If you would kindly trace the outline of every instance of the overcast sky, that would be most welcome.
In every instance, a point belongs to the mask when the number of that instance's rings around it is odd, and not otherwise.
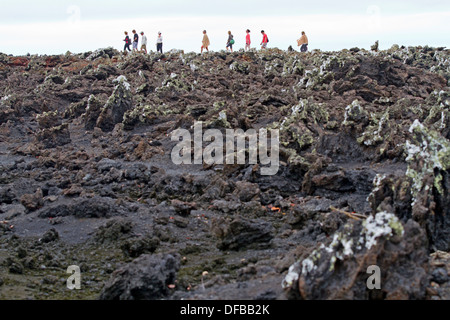
[[[52,54],[92,51],[98,48],[111,46],[123,50],[123,32],[134,29],[145,32],[149,39],[149,48],[154,50],[157,32],[162,31],[164,39],[164,51],[173,48],[199,52],[203,29],[207,29],[211,42],[211,49],[215,51],[225,49],[228,29],[232,31],[236,40],[236,50],[245,46],[245,29],[252,29],[252,47],[259,47],[262,28],[269,34],[269,46],[285,49],[290,45],[296,48],[296,41],[303,29],[309,37],[310,49],[335,50],[354,47],[368,48],[378,39],[382,48],[389,48],[392,44],[441,46],[450,47],[450,0],[415,1],[389,0],[355,1],[315,0],[311,1],[273,0],[208,1],[190,0],[129,0],[125,1],[111,0],[74,0],[70,1],[24,0],[2,0],[0,14],[0,52],[17,55],[29,53]]]

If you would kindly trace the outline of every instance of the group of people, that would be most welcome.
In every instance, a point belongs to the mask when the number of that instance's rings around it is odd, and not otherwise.
[[[147,38],[143,31],[139,34],[141,34],[141,45],[140,50],[138,50],[139,36],[135,30],[132,31],[133,35],[133,40],[132,42],[130,38],[127,31],[123,32],[125,33],[125,39],[122,41],[125,41],[124,50],[124,52],[130,51],[136,52],[140,51],[141,52],[147,53],[147,42],[148,44]],[[161,32],[158,32],[158,36],[156,41],[157,51],[158,52],[163,53],[163,40]],[[132,50],[130,49],[130,45],[132,45]]]
[[[226,48],[228,52],[229,51],[233,52],[233,46],[235,42],[234,37],[231,32],[232,31],[228,31],[228,39],[226,44]],[[201,53],[202,53],[204,49],[209,52],[208,46],[209,48],[210,42],[205,29],[202,34],[204,34],[202,42]],[[248,28],[246,31],[246,38],[245,51],[251,50],[250,49],[251,42],[251,38],[250,34],[251,32]],[[264,30],[262,30],[261,33],[263,37],[261,44],[261,49],[263,49],[267,48],[267,45],[269,41],[268,37]]]
[[[133,42],[128,35],[128,32],[125,31],[125,40],[124,52],[131,51],[136,52],[140,51],[138,49],[139,36],[136,32],[136,30],[133,30]],[[308,49],[308,39],[305,32],[302,30],[302,37],[296,41],[300,49],[301,52],[306,52]],[[203,32],[203,37],[201,49],[201,53],[203,53],[203,50],[209,51],[210,41],[206,29]],[[233,52],[233,46],[235,43],[234,37],[230,31],[228,31],[228,39],[226,45],[227,51]],[[142,30],[141,35],[141,45],[140,52],[147,53],[147,38]],[[158,36],[156,42],[157,52],[163,53],[162,47],[163,43],[161,32],[158,32]],[[261,49],[266,49],[269,41],[268,37],[264,30],[262,30],[261,33],[262,34]],[[251,32],[248,28],[246,31],[246,38],[245,51],[250,50],[251,40],[250,32]],[[130,49],[130,45],[132,45],[132,50]]]
[[[308,49],[308,39],[305,32],[302,30],[302,35],[300,39],[297,40],[297,43],[300,48],[300,52],[306,52]],[[210,41],[206,30],[203,31],[204,36],[203,37],[201,49],[201,53],[203,53],[203,50],[209,51]],[[226,45],[227,51],[233,52],[233,46],[235,42],[234,37],[230,31],[228,31],[228,39]],[[263,29],[261,32],[263,38],[260,44],[262,49],[266,49],[269,41],[268,36]],[[250,50],[251,38],[250,34],[251,32],[248,28],[246,31],[246,38],[245,51]]]

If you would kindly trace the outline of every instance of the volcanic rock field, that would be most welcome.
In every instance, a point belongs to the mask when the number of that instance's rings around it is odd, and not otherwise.
[[[196,53],[173,50],[163,54],[128,54],[107,48],[81,54],[10,56],[0,53],[0,299],[128,299],[171,300],[400,299],[450,299],[450,87],[450,49],[394,46],[390,50],[377,51],[354,48],[337,52],[277,50]],[[203,130],[265,130],[279,133],[279,169],[275,175],[261,175],[262,164],[175,164],[170,156],[177,143],[171,136],[178,128],[194,133],[194,124],[202,123]],[[72,291],[67,287],[69,266],[80,267],[81,289]],[[368,288],[371,265],[380,269],[380,288]]]

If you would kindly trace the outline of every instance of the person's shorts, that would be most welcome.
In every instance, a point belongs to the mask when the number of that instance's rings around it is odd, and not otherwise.
[[[303,44],[301,47],[300,51],[303,52],[307,52],[308,50],[308,45],[307,44]]]
[[[137,42],[133,42],[133,49],[137,49],[138,47],[138,43]]]
[[[263,43],[262,46],[262,48],[267,48],[267,43]]]
[[[144,44],[142,45],[141,46],[141,50],[146,50],[146,45]]]

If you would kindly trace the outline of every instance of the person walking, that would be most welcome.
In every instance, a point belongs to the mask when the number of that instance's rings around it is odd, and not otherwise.
[[[123,41],[125,41],[124,49],[124,53],[128,52],[127,51],[127,50],[131,52],[130,46],[131,42],[131,41],[128,35],[128,32],[125,31],[124,33],[126,37],[125,38]]]
[[[156,41],[157,47],[157,52],[163,53],[163,39],[161,33],[162,32],[158,32],[157,43]]]
[[[137,52],[138,50],[139,35],[137,34],[136,30],[133,30],[132,33],[134,34],[133,39],[133,44],[132,42],[133,47],[133,51]]]
[[[228,31],[228,38],[226,46],[227,52],[229,49],[232,53],[233,51],[233,45],[235,42],[233,38],[234,38],[231,32],[232,31]]]
[[[246,31],[247,35],[246,36],[246,40],[245,51],[246,51],[250,50],[251,40],[250,35],[250,31],[248,28]]]
[[[297,40],[298,46],[300,46],[300,51],[303,52],[307,52],[308,48],[308,39],[304,31],[302,31],[302,35],[300,39]]]
[[[209,48],[210,42],[208,37],[207,34],[206,30],[204,30],[203,33],[204,34],[202,42],[201,53],[203,52],[203,49],[206,49],[207,52],[209,52]]]
[[[267,45],[269,41],[268,37],[264,30],[262,30],[261,33],[263,36],[263,38],[261,44],[261,49],[266,49],[267,47]]]
[[[145,36],[143,30],[141,33],[141,46],[140,50],[141,52],[145,52],[146,55],[147,53],[147,37]]]

